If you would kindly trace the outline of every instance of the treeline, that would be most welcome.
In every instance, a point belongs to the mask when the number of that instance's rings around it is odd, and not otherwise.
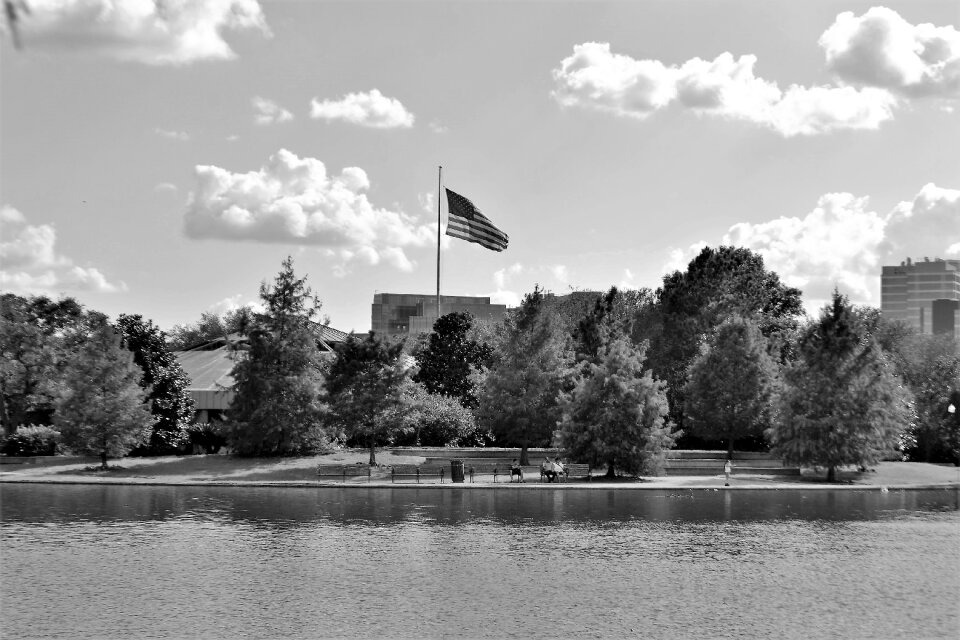
[[[826,467],[831,475],[842,465],[866,466],[887,458],[960,463],[960,352],[954,339],[917,334],[903,324],[884,320],[876,309],[854,306],[837,293],[816,319],[804,318],[799,290],[786,286],[749,249],[707,247],[683,270],[668,274],[658,290],[625,290],[557,296],[536,288],[498,325],[478,323],[464,313],[438,318],[432,334],[405,341],[381,335],[351,336],[330,355],[319,350],[316,330],[321,304],[287,258],[274,282],[261,285],[262,314],[246,309],[222,317],[206,313],[198,324],[175,327],[168,338],[138,316],[122,316],[114,326],[68,300],[18,299],[11,322],[4,303],[3,421],[8,431],[20,424],[50,424],[76,447],[78,424],[122,423],[131,425],[107,455],[122,455],[124,449],[165,453],[189,443],[221,439],[241,455],[299,455],[343,445],[367,447],[373,465],[377,447],[387,445],[515,446],[522,449],[559,444],[572,459],[615,473],[655,474],[671,446],[772,450],[790,463]],[[224,421],[211,428],[188,425],[188,402],[170,351],[233,333],[246,335],[247,347],[233,369],[236,397]],[[121,418],[82,415],[84,384],[98,368],[130,371],[120,377],[140,390],[116,405],[150,408]],[[69,365],[84,348],[106,353],[111,345],[131,353],[133,370],[123,358],[71,372]]]

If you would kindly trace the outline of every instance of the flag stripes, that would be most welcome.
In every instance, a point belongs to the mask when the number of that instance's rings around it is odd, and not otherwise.
[[[448,204],[448,223],[446,235],[478,244],[494,251],[502,251],[507,248],[509,237],[499,229],[468,199],[446,188]]]

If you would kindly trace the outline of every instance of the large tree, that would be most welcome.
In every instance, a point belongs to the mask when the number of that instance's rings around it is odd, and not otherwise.
[[[8,293],[0,295],[0,420],[4,432],[13,433],[18,426],[31,423],[46,424],[52,419],[56,386],[68,359],[76,353],[90,331],[91,322],[99,322],[102,316],[88,313],[72,298],[53,300],[44,296],[26,298]]]
[[[335,347],[336,355],[326,374],[326,389],[329,417],[348,439],[370,449],[369,465],[376,465],[376,446],[392,442],[397,435],[412,430],[412,426],[405,415],[412,389],[403,357],[403,342],[392,342],[371,331],[364,339],[350,335],[346,341]]]
[[[266,311],[258,316],[255,326],[250,332],[250,349],[238,359],[233,371],[235,397],[228,411],[227,437],[238,453],[245,455],[283,455],[308,453],[323,445],[325,437],[321,421],[321,398],[322,378],[320,357],[312,329],[312,319],[321,305],[306,283],[306,278],[298,278],[294,272],[292,258],[287,257],[272,286],[262,282],[259,293]]]
[[[143,372],[134,362],[134,355],[123,347],[120,334],[103,319],[93,330],[77,353],[68,360],[59,389],[54,414],[54,423],[60,432],[64,443],[75,452],[100,456],[103,468],[107,468],[107,458],[123,456],[149,439],[155,419],[151,414],[146,394],[139,384]]]
[[[530,294],[526,295],[520,307],[510,312],[502,325],[498,327],[493,360],[484,381],[484,385],[479,397],[478,416],[483,424],[487,425],[504,445],[521,447],[521,464],[528,464],[528,448],[548,445],[559,418],[558,395],[570,373],[571,355],[569,344],[569,335],[556,316],[544,305],[544,294],[538,287]]]
[[[592,309],[588,310],[578,321],[573,331],[575,353],[578,361],[593,361],[601,355],[613,339],[621,336],[630,338],[639,346],[646,337],[638,329],[637,325],[643,312],[653,304],[652,292],[647,289],[635,290],[612,288],[597,298]]]
[[[825,467],[829,481],[835,481],[838,468],[845,465],[866,466],[895,451],[901,434],[907,430],[914,417],[910,396],[895,376],[893,364],[884,355],[877,342],[857,319],[846,298],[835,292],[831,304],[823,309],[819,318],[803,331],[798,346],[798,359],[786,367],[784,378],[785,386],[778,403],[778,417],[768,433],[774,452],[790,464]]]
[[[654,379],[649,369],[644,371],[644,347],[637,348],[624,336],[618,336],[600,347],[597,357],[583,366],[575,378],[573,389],[561,396],[560,438],[562,446],[573,460],[585,462],[596,468],[607,466],[607,477],[615,477],[617,469],[629,474],[657,474],[662,466],[666,451],[674,444],[672,425],[667,421],[668,405],[663,382]]]
[[[413,378],[429,392],[457,399],[464,406],[472,409],[478,406],[473,374],[480,371],[489,364],[493,349],[487,344],[468,338],[474,320],[469,313],[455,312],[437,318],[425,347],[415,352],[414,356],[419,368]]]
[[[134,361],[142,370],[141,386],[148,393],[152,414],[157,418],[150,439],[142,449],[141,453],[160,454],[178,453],[190,438],[188,430],[193,416],[194,402],[187,391],[188,379],[176,358],[168,349],[164,333],[149,320],[145,320],[139,315],[122,314],[117,320],[116,324],[121,333],[125,345],[134,355]]]
[[[257,323],[256,314],[250,306],[245,306],[226,312],[221,315],[213,312],[202,312],[199,320],[193,323],[175,325],[166,337],[169,350],[174,351],[190,349],[211,341],[227,337],[232,334],[248,335]]]
[[[728,459],[732,457],[735,440],[747,437],[762,437],[764,429],[768,426],[779,374],[777,361],[770,355],[768,342],[754,321],[740,316],[731,316],[720,325],[701,346],[700,353],[691,364],[685,389],[685,412],[688,418],[686,422],[688,433],[707,440],[726,440]]]
[[[701,340],[728,316],[736,314],[755,318],[763,334],[779,348],[781,360],[789,357],[790,338],[803,314],[800,290],[783,285],[777,274],[765,268],[762,257],[744,248],[722,246],[717,248],[705,247],[688,265],[685,271],[676,271],[663,278],[663,285],[656,291],[656,319],[660,326],[651,332],[650,365],[657,376],[667,382],[672,418],[682,427],[683,423],[686,378],[690,364],[698,354]]]

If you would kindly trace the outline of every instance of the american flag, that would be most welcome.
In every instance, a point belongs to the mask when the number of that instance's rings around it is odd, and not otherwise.
[[[448,204],[448,223],[446,235],[479,244],[484,247],[499,252],[507,248],[509,238],[507,234],[498,229],[487,217],[482,214],[470,200],[446,188]]]

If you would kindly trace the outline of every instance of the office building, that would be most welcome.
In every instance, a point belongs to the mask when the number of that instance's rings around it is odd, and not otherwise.
[[[881,311],[885,317],[904,321],[922,333],[951,333],[956,336],[959,323],[957,301],[960,301],[960,260],[925,259],[915,262],[909,258],[898,266],[883,266],[881,281]]]
[[[437,295],[383,293],[378,293],[373,296],[371,330],[378,333],[393,334],[414,334],[431,332],[437,317]],[[440,300],[440,316],[455,312],[468,312],[477,320],[495,322],[502,320],[506,312],[506,305],[491,304],[489,297],[454,296],[441,295]]]

